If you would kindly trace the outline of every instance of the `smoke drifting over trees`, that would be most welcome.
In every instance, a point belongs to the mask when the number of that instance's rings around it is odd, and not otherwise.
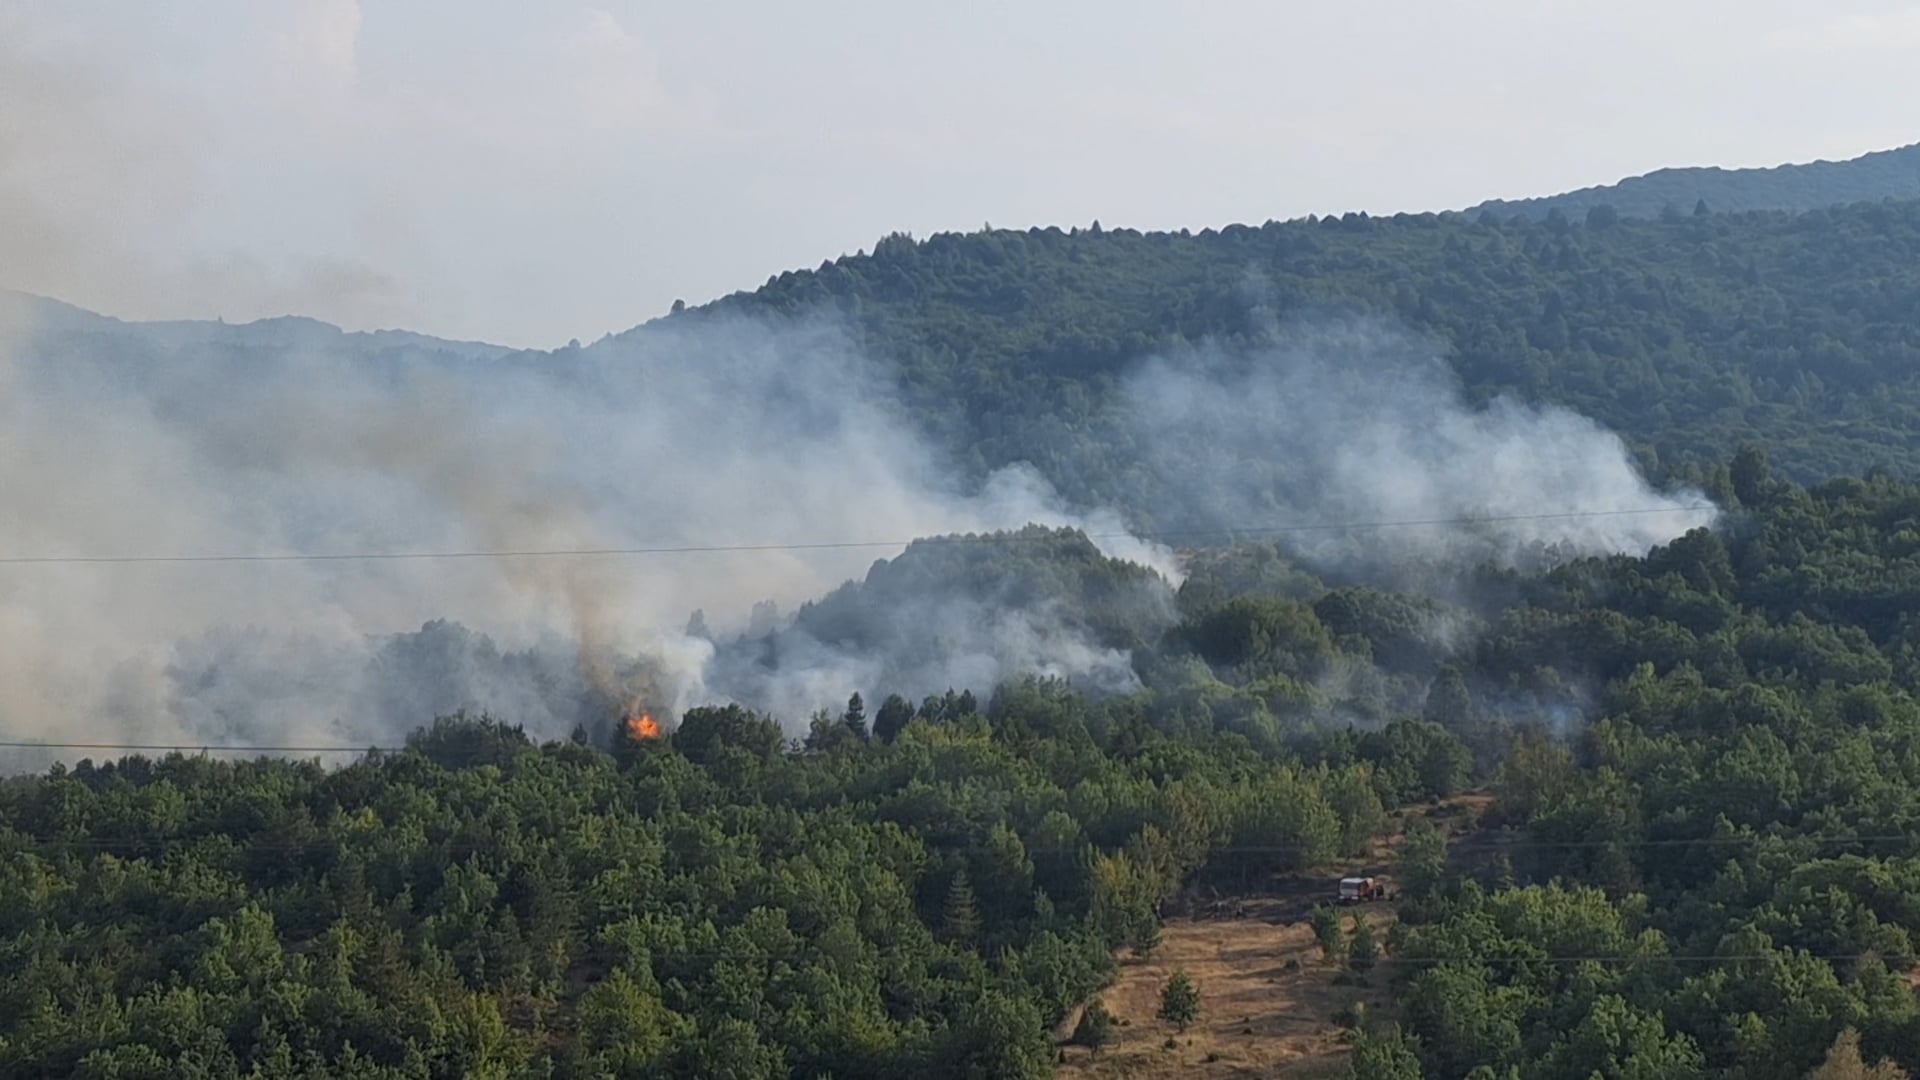
[[[1193,352],[1143,361],[1103,424],[1112,446],[1063,430],[1053,461],[1002,470],[971,486],[892,395],[886,373],[825,322],[676,319],[586,348],[520,354],[396,334],[345,334],[300,319],[254,324],[123,324],[48,305],[10,306],[0,407],[0,484],[10,494],[0,553],[16,557],[303,553],[516,552],[640,547],[697,549],[637,555],[184,563],[46,563],[0,567],[0,706],[10,731],[51,737],[189,742],[382,742],[452,709],[486,710],[548,736],[602,720],[635,694],[669,710],[725,699],[773,710],[793,732],[811,707],[842,704],[850,692],[929,694],[1041,671],[1110,690],[1135,684],[1128,652],[1169,625],[1178,570],[1167,548],[1127,534],[1125,521],[1196,536],[1309,521],[1393,520],[1682,505],[1647,489],[1615,438],[1575,415],[1502,403],[1471,410],[1422,346],[1374,325],[1338,324],[1248,355]],[[1535,543],[1581,552],[1640,550],[1703,519],[1697,514],[1544,520],[1460,530],[1404,529],[1299,538],[1301,551],[1324,562],[1368,551],[1450,562],[1515,557]],[[1030,523],[1081,528],[1093,543],[1041,534],[917,555],[788,619],[769,616],[823,596],[898,546],[813,547],[1020,528]],[[1099,469],[1124,496],[1107,507],[1063,507],[1049,484],[1064,469]]]
[[[1151,360],[1124,382],[1115,436],[1153,482],[1149,504],[1161,526],[1257,530],[1262,526],[1506,518],[1479,528],[1302,529],[1285,534],[1290,547],[1323,561],[1363,560],[1371,564],[1511,562],[1542,546],[1578,555],[1644,550],[1712,517],[1680,511],[1707,501],[1697,494],[1662,495],[1651,491],[1618,438],[1584,417],[1561,408],[1528,406],[1504,397],[1471,409],[1436,345],[1370,321],[1342,320],[1276,330],[1270,346],[1254,351],[1195,350]],[[1564,517],[1599,511],[1655,512]]]

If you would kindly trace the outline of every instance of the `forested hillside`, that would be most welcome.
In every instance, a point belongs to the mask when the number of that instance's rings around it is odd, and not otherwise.
[[[1414,843],[1403,857],[1404,913],[1375,975],[1398,986],[1400,1024],[1362,1022],[1360,1061],[1380,1075],[1799,1078],[1849,1026],[1869,1054],[1920,1067],[1920,1009],[1901,975],[1915,962],[1914,825],[1920,818],[1920,673],[1912,612],[1920,582],[1920,487],[1885,478],[1795,487],[1750,452],[1724,471],[1735,516],[1721,533],[1698,530],[1645,556],[1580,560],[1538,573],[1490,573],[1466,608],[1349,585],[1332,589],[1267,545],[1220,550],[1195,563],[1174,623],[1139,653],[1141,689],[1097,698],[1034,680],[905,703],[878,685],[789,746],[774,723],[735,707],[693,710],[667,738],[535,745],[509,726],[457,717],[420,732],[408,748],[333,771],[312,763],[127,758],[12,780],[0,792],[0,1070],[12,1076],[1045,1076],[1054,1062],[1045,1029],[1101,983],[1116,948],[1152,948],[1157,909],[1196,881],[1244,890],[1363,846],[1391,808],[1490,782],[1508,842],[1477,869]],[[1116,578],[1062,540],[1021,556],[1079,585],[1093,612]],[[986,568],[962,558],[940,571],[983,580]]]
[[[165,669],[214,732],[274,731],[302,698],[412,716],[431,689],[485,690],[520,716],[426,716],[406,746],[324,763],[189,755],[82,762],[0,782],[0,1076],[1045,1077],[1060,1060],[1049,1030],[1077,1016],[1098,1049],[1098,994],[1197,895],[1312,892],[1328,873],[1394,844],[1401,899],[1390,933],[1314,921],[1329,963],[1392,1007],[1315,1018],[1348,1030],[1354,1076],[1470,1080],[1709,1077],[1799,1080],[1831,1051],[1920,1069],[1920,850],[1920,201],[1785,212],[1364,215],[1169,235],[1095,228],[903,238],[585,348],[521,353],[306,323],[139,325],[46,307],[22,366],[104,442],[152,423],[188,478],[241,476],[260,497],[300,489],[281,459],[412,466],[420,485],[288,512],[302,529],[444,498],[481,531],[466,552],[520,550],[522,526],[598,509],[657,538],[648,550],[555,534],[553,554],[780,554],[859,547],[905,520],[1086,522],[927,538],[784,618],[766,603],[744,629],[698,615],[614,672],[586,640],[700,577],[737,603],[747,563],[513,582],[571,603],[579,642],[506,649],[449,621],[314,665],[312,643],[262,651],[215,636],[165,653]],[[1438,807],[1487,807],[1458,852],[1408,823]],[[1169,981],[1168,1050],[1208,993]],[[556,426],[575,470],[516,471]],[[1183,555],[1147,545],[1121,528],[1145,523]],[[1642,483],[1609,428],[1664,485]],[[459,378],[482,407],[447,408]]]
[[[1469,215],[1487,211],[1503,217],[1517,215],[1541,220],[1556,210],[1571,217],[1581,215],[1604,205],[1623,215],[1643,217],[1688,213],[1702,201],[1711,209],[1726,211],[1819,209],[1851,203],[1920,198],[1920,144],[1869,153],[1849,160],[1783,164],[1764,168],[1681,167],[1661,169],[1609,185],[1589,187],[1556,195],[1509,200],[1489,200],[1466,210]]]
[[[1115,388],[1145,355],[1209,339],[1243,350],[1332,313],[1378,316],[1431,337],[1477,399],[1503,394],[1566,405],[1622,434],[1657,471],[1684,472],[1727,457],[1744,441],[1765,444],[1784,473],[1804,480],[1884,466],[1902,475],[1920,474],[1913,436],[1920,415],[1920,201],[1786,213],[1764,212],[1637,220],[1606,213],[1521,223],[1496,215],[1360,215],[1173,234],[1114,229],[995,231],[883,240],[873,252],[774,277],[762,289],[668,318],[663,325],[740,313],[838,311],[848,316],[871,353],[893,365],[917,423],[975,471],[1027,460],[1074,496],[1109,505],[1130,505],[1145,477],[1127,474],[1128,414],[1114,407]]]
[[[1783,473],[1805,481],[1878,467],[1920,476],[1914,432],[1919,415],[1920,201],[1783,212],[1711,213],[1637,219],[1602,209],[1530,222],[1501,214],[1358,215],[1181,233],[1056,228],[885,239],[871,252],[772,277],[764,287],[647,324],[612,342],[656,337],[670,350],[705,322],[720,335],[736,315],[838,314],[900,393],[911,427],[977,479],[1000,467],[1027,461],[1078,505],[1138,509],[1156,502],[1167,482],[1142,463],[1126,388],[1145,360],[1208,342],[1241,356],[1322,326],[1372,321],[1382,354],[1443,354],[1475,402],[1501,395],[1565,406],[1623,436],[1656,476],[1689,476],[1748,442],[1767,446]],[[519,353],[399,334],[343,335],[313,322],[282,320],[245,326],[122,323],[39,304],[40,347],[51,363],[98,352],[124,358],[128,373],[159,370],[189,349],[242,362],[327,350],[364,366],[453,365],[463,371],[567,370],[583,352]]]

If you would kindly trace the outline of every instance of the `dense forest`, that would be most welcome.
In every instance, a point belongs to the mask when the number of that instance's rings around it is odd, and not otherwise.
[[[1661,169],[1610,185],[1590,187],[1551,196],[1510,200],[1489,200],[1466,210],[1469,215],[1487,211],[1502,217],[1521,216],[1542,220],[1554,211],[1577,216],[1604,205],[1623,215],[1649,217],[1688,211],[1701,202],[1721,211],[1778,210],[1809,210],[1851,203],[1920,198],[1920,144],[1869,153],[1849,160],[1795,163],[1763,168],[1682,167]]]
[[[1447,356],[1474,401],[1501,395],[1567,406],[1623,435],[1656,476],[1686,475],[1727,459],[1742,443],[1765,444],[1783,473],[1805,481],[1883,466],[1903,475],[1920,474],[1912,433],[1920,424],[1920,335],[1911,314],[1920,304],[1920,201],[1787,212],[1724,213],[1695,208],[1643,221],[1606,209],[1530,222],[1494,214],[1349,215],[1185,234],[1099,228],[1006,230],[882,240],[873,251],[772,278],[763,288],[667,318],[633,333],[736,314],[838,312],[852,323],[868,351],[892,366],[916,423],[976,473],[1029,460],[1072,497],[1091,505],[1139,506],[1142,477],[1128,467],[1128,414],[1115,405],[1116,388],[1142,357],[1204,341],[1255,350],[1282,329],[1332,315],[1380,318],[1430,338],[1433,353]]]
[[[694,709],[665,737],[536,744],[509,723],[445,717],[396,750],[348,764],[178,756],[78,763],[0,786],[0,1070],[11,1076],[1047,1076],[1056,1058],[1047,1031],[1109,976],[1116,949],[1151,949],[1166,902],[1200,882],[1245,891],[1365,846],[1391,809],[1489,785],[1497,857],[1468,864],[1419,843],[1403,853],[1402,920],[1380,945],[1399,1017],[1359,1025],[1355,1068],[1372,1076],[1800,1078],[1850,1029],[1866,1054],[1920,1067],[1920,1008],[1903,977],[1916,958],[1914,822],[1920,819],[1920,659],[1912,612],[1920,580],[1920,487],[1885,476],[1798,486],[1747,451],[1724,467],[1730,518],[1641,556],[1577,560],[1531,572],[1486,570],[1438,597],[1330,583],[1267,544],[1197,554],[1172,622],[1136,651],[1139,687],[1101,695],[1034,678],[907,702],[884,686],[816,718],[803,741],[740,707]],[[982,575],[997,556],[1019,580],[1051,562],[1103,619],[1135,570],[1057,536],[991,538],[900,573]]]

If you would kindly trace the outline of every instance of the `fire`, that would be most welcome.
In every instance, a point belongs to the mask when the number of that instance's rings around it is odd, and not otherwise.
[[[629,735],[637,741],[656,739],[663,735],[660,726],[649,713],[643,712],[630,716],[626,719],[626,728]]]

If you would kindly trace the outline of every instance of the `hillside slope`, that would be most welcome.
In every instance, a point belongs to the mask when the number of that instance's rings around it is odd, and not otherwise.
[[[1413,344],[1383,335],[1385,349],[1446,355],[1474,401],[1501,395],[1567,406],[1621,433],[1650,466],[1693,468],[1724,461],[1742,441],[1764,442],[1788,474],[1814,478],[1880,465],[1905,473],[1920,471],[1913,433],[1920,423],[1920,202],[1857,205],[1797,214],[1769,212],[1600,223],[1478,220],[1461,215],[1359,215],[1183,233],[1043,229],[885,238],[872,253],[840,258],[659,322],[831,311],[850,321],[866,349],[891,363],[916,420],[977,471],[1029,459],[1074,495],[1121,503],[1138,478],[1115,475],[1110,449],[1128,442],[1127,417],[1113,407],[1116,385],[1148,356],[1203,342],[1238,351],[1270,346],[1279,330],[1363,316],[1426,339]]]
[[[1764,444],[1783,473],[1806,480],[1880,467],[1915,476],[1920,472],[1920,201],[1859,204],[1801,213],[1762,211],[1661,219],[1494,221],[1459,214],[1363,215],[1176,233],[1057,228],[886,238],[873,251],[774,276],[764,286],[643,325],[585,352],[737,318],[777,319],[826,313],[891,377],[914,428],[976,480],[1010,463],[1028,462],[1076,503],[1130,508],[1165,501],[1170,481],[1127,454],[1139,440],[1125,402],[1128,379],[1156,356],[1195,372],[1195,348],[1246,356],[1326,325],[1375,327],[1378,346],[1320,360],[1334,367],[1445,356],[1470,403],[1501,397],[1566,407],[1620,434],[1654,473],[1700,480],[1744,443]],[[309,320],[274,320],[237,327],[213,323],[122,323],[63,309],[46,320],[38,347],[51,358],[111,351],[137,372],[183,348],[231,358],[237,365],[267,354],[347,353],[378,368],[405,362],[547,366],[557,356],[389,333],[348,334]]]
[[[1541,221],[1556,209],[1570,217],[1582,216],[1595,206],[1609,206],[1622,215],[1642,217],[1691,212],[1701,200],[1716,211],[1775,210],[1805,210],[1857,202],[1920,198],[1920,143],[1843,160],[1784,164],[1768,168],[1725,169],[1717,167],[1664,168],[1610,185],[1595,186],[1544,197],[1510,200],[1488,200],[1469,209],[1467,214],[1491,213],[1501,217],[1519,215]]]

